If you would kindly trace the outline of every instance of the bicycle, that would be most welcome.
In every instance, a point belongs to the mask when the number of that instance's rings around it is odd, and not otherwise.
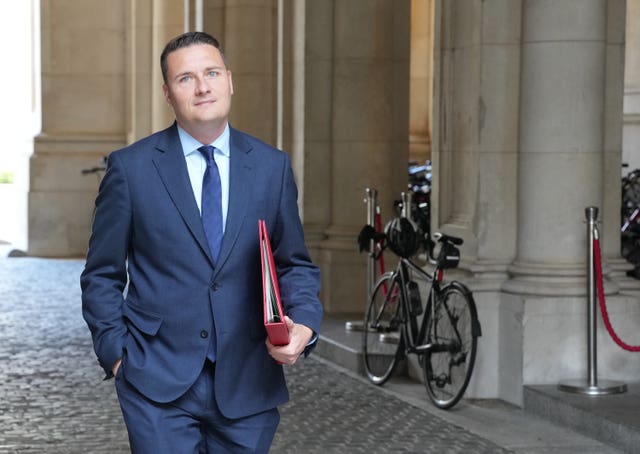
[[[481,328],[473,295],[465,285],[458,281],[444,282],[444,270],[457,267],[460,256],[457,246],[463,244],[463,239],[436,232],[430,238],[440,244],[438,256],[434,258],[433,249],[427,251],[427,257],[435,267],[432,273],[428,273],[410,259],[423,242],[413,222],[403,216],[391,221],[385,229],[386,243],[400,259],[395,270],[383,274],[375,284],[364,319],[362,341],[365,371],[370,381],[378,386],[384,384],[393,373],[398,363],[409,354],[417,354],[424,374],[424,380],[427,392],[432,402],[441,409],[450,409],[461,399],[469,383],[475,362],[477,347],[477,340],[481,335]],[[431,283],[425,308],[422,303],[420,288],[413,277],[413,273]]]

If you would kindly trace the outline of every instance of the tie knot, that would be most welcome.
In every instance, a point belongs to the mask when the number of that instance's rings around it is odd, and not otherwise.
[[[215,162],[213,156],[215,148],[213,146],[209,145],[205,145],[197,149],[203,155],[207,162],[207,164],[212,164],[210,163]]]

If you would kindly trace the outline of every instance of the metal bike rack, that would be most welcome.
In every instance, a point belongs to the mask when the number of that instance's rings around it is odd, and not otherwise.
[[[375,255],[375,240],[370,238],[367,266],[367,300],[369,300],[375,284],[375,278],[376,274],[375,269],[376,262]],[[371,226],[375,227],[375,216],[378,209],[379,209],[377,200],[378,192],[376,188],[366,188],[365,190],[366,196],[364,200],[367,207],[367,224]],[[345,329],[349,331],[361,331],[363,328],[363,321],[347,321],[345,324]]]
[[[587,223],[588,258],[587,269],[587,283],[588,305],[587,319],[588,341],[588,376],[586,380],[582,379],[574,379],[561,381],[558,385],[558,389],[562,391],[588,395],[593,396],[623,393],[627,391],[627,385],[619,381],[607,380],[598,380],[597,371],[597,334],[596,330],[597,326],[597,308],[596,299],[593,243],[598,234],[597,225],[598,207],[586,207],[585,212]]]

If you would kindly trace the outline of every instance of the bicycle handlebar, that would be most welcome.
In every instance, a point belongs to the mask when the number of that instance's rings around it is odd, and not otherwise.
[[[358,236],[358,243],[360,252],[366,251],[371,253],[369,246],[371,240],[380,245],[380,249],[377,255],[381,254],[383,249],[386,249],[388,245],[387,237],[384,232],[378,232],[374,227],[367,224],[362,229]],[[443,232],[434,232],[432,238],[443,245],[450,244],[457,246],[463,245],[464,241],[462,238],[442,233]],[[428,261],[435,266],[438,262],[438,258],[433,255],[434,247],[427,247],[426,249]]]
[[[90,174],[95,173],[106,170],[105,167],[91,167],[93,168],[83,169],[81,171],[82,175],[86,174]]]
[[[99,159],[100,166],[97,166],[81,170],[81,174],[85,175],[90,174],[107,171],[106,170],[107,164],[107,158],[108,157],[104,156]]]

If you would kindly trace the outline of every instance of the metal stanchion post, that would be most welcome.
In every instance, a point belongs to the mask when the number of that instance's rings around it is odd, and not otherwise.
[[[367,300],[369,300],[375,284],[376,273],[375,269],[376,253],[376,243],[374,239],[370,239],[369,252],[369,259],[367,263]],[[375,228],[376,227],[375,218],[376,212],[378,208],[377,201],[377,190],[373,188],[366,188],[367,219],[367,223]]]
[[[369,251],[367,265],[367,301],[369,301],[375,282],[376,273],[375,269],[376,261],[376,244],[374,239],[372,237],[369,244]],[[367,224],[375,228],[375,216],[378,209],[377,200],[378,191],[374,188],[366,188],[366,197],[364,200],[367,206]],[[363,326],[363,321],[347,321],[345,324],[345,330],[362,330]]]
[[[411,210],[411,198],[412,200],[411,193],[409,193],[401,192],[401,203],[402,203],[400,216],[404,218],[410,218]]]
[[[588,306],[587,320],[588,340],[588,376],[586,380],[579,379],[565,380],[559,383],[558,389],[562,391],[589,395],[593,396],[623,393],[627,391],[627,385],[621,382],[609,380],[598,380],[597,371],[597,319],[596,286],[594,266],[594,251],[593,247],[594,241],[598,234],[597,225],[598,207],[586,207],[585,212],[587,220],[587,248],[588,252],[587,269],[587,284]]]

